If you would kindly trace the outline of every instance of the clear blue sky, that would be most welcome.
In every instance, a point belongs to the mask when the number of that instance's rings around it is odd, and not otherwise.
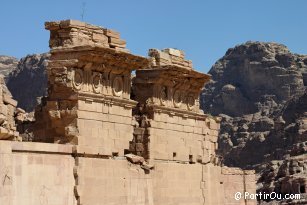
[[[133,53],[146,56],[149,48],[161,48],[172,47],[184,50],[188,59],[192,60],[196,69],[204,72],[208,71],[215,61],[224,55],[227,49],[250,40],[279,42],[285,44],[293,52],[307,55],[307,0],[213,0],[209,1],[205,0],[124,0],[120,1],[110,0],[52,0],[47,1],[31,0],[20,1],[12,0],[1,1],[0,10],[1,27],[0,32],[0,55],[11,55],[19,58],[28,54],[45,52],[49,50],[48,46],[49,32],[44,29],[44,21],[71,19],[81,19],[82,7],[82,2],[85,2],[84,21],[97,25],[114,29],[120,32],[123,39],[127,40],[127,46]]]

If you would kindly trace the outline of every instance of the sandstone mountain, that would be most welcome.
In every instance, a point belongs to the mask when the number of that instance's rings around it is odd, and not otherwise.
[[[272,43],[249,42],[235,47],[228,50],[223,58],[216,62],[209,72],[212,76],[213,81],[207,85],[203,95],[203,108],[214,115],[217,115],[222,113],[233,117],[240,116],[247,114],[251,114],[259,111],[266,112],[270,112],[273,108],[290,99],[293,95],[302,93],[304,89],[303,81],[307,84],[307,56],[293,54],[283,45]]]
[[[307,169],[307,159],[306,155],[307,149],[307,95],[306,91],[307,81],[307,55],[292,54],[284,45],[274,43],[248,42],[230,49],[226,52],[225,56],[216,62],[208,73],[212,75],[212,81],[206,85],[201,95],[201,105],[205,112],[222,117],[221,128],[219,136],[219,152],[224,159],[224,163],[229,166],[236,166],[254,168],[258,171],[258,191],[275,191],[279,193],[305,193],[307,190],[300,190],[300,184],[305,184]]]
[[[46,87],[47,89],[47,82],[46,59],[48,58],[48,54],[32,54],[20,59],[18,65],[14,67],[7,77],[7,85],[9,89],[12,94],[14,99],[18,101],[18,106],[28,112],[32,112],[35,108],[39,101],[42,96],[46,96],[47,92]]]
[[[18,59],[14,57],[2,55],[0,55],[0,74],[1,74],[6,78],[12,70],[16,68],[18,64]]]
[[[223,58],[216,62],[209,72],[212,76],[212,80],[205,88],[202,94],[202,106],[205,111],[213,115],[220,115],[223,117],[222,126],[220,134],[220,150],[224,157],[226,164],[244,167],[250,164],[262,162],[264,152],[271,152],[270,147],[265,147],[260,149],[256,148],[256,144],[262,144],[275,127],[275,121],[281,114],[281,110],[292,97],[304,94],[307,81],[307,56],[293,54],[284,46],[279,44],[273,43],[247,42],[247,43],[237,46],[228,50]]]

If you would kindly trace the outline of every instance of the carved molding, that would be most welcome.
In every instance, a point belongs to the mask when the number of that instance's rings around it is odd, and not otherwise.
[[[93,71],[88,69],[87,70],[72,68],[71,74],[72,76],[72,86],[75,91],[79,91],[84,92],[98,94],[108,95],[130,99],[130,85],[131,87],[130,73],[126,73],[118,75],[110,71],[101,72],[97,71]]]

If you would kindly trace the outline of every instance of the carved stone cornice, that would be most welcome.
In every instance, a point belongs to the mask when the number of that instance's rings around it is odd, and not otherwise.
[[[50,89],[49,95],[51,98],[66,99],[76,99],[77,94],[81,92],[85,92],[97,94],[113,96],[125,99],[130,99],[131,79],[131,70],[143,68],[148,66],[148,59],[143,57],[134,55],[113,49],[114,48],[108,48],[93,46],[75,46],[73,47],[59,47],[51,50],[51,56],[48,65],[49,81]]]
[[[96,46],[75,46],[73,47],[65,47],[55,48],[50,51],[51,55],[52,53],[50,60],[61,60],[74,59],[86,62],[90,59],[90,62],[94,64],[99,64],[102,66],[95,69],[111,68],[116,70],[117,69],[125,69],[130,70],[143,69],[149,66],[149,62],[148,58],[143,57],[120,51],[113,48],[109,48]]]
[[[177,89],[189,90],[191,91],[200,92],[204,84],[210,80],[210,75],[201,73],[194,70],[189,70],[183,67],[175,65],[165,65],[167,66],[154,67],[150,67],[153,69],[142,69],[136,71],[137,78],[135,79],[135,83],[156,84],[162,84],[167,86],[171,86]]]
[[[150,69],[141,69],[136,71],[136,76],[133,80],[133,89],[135,93],[135,99],[139,102],[145,104],[158,106],[170,108],[174,108],[175,110],[179,110],[197,113],[201,113],[201,110],[199,108],[199,95],[201,90],[206,82],[210,81],[210,75],[204,74],[196,71],[192,69],[188,69],[182,66],[178,65],[170,64],[172,65],[152,66],[151,65]]]

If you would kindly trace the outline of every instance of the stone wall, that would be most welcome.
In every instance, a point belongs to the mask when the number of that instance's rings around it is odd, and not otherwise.
[[[74,146],[43,143],[0,141],[0,177],[2,181],[0,188],[0,202],[9,205],[46,205],[60,205],[64,204],[75,205],[79,204],[90,205],[101,204],[152,205],[168,205],[180,204],[195,205],[204,204],[208,205],[221,204],[254,204],[255,200],[248,203],[234,200],[234,193],[238,191],[245,191],[254,192],[254,176],[252,172],[244,173],[240,169],[224,168],[210,164],[205,165],[197,164],[185,164],[157,161],[155,165],[155,169],[148,172],[139,165],[134,164],[121,157],[107,158],[98,155],[92,156],[86,156],[76,155]]]
[[[140,168],[140,166],[132,164],[123,159],[116,159],[118,160],[110,159],[88,158],[79,157],[77,160],[78,164],[76,167],[78,175],[77,185],[75,189],[77,193],[79,204],[86,204],[90,205],[101,204],[112,204],[147,205],[153,204],[152,189],[152,182],[151,175],[145,174],[144,170]]]
[[[223,181],[223,185],[225,201],[225,204],[229,205],[233,204],[237,204],[238,202],[234,197],[237,192],[244,193],[246,192],[250,194],[255,194],[254,192],[256,189],[256,181],[255,172],[250,170],[242,170],[238,168],[235,168],[223,167],[221,171],[221,177]],[[253,200],[254,195],[248,199],[244,199],[242,198],[238,201],[242,204],[255,204],[255,200]]]
[[[199,107],[199,94],[203,85],[210,77],[194,70],[190,61],[184,59],[183,52],[175,49],[149,50],[150,58],[136,56],[117,48],[114,39],[120,36],[110,30],[80,22],[68,20],[59,22],[48,22],[45,27],[51,31],[50,48],[50,58],[47,69],[48,79],[48,97],[43,99],[35,114],[37,122],[34,126],[34,140],[45,143],[31,142],[0,142],[0,156],[1,168],[0,177],[4,183],[0,188],[0,202],[11,205],[19,204],[28,205],[44,204],[59,205],[67,204],[78,205],[120,204],[131,205],[194,205],[255,204],[257,201],[233,201],[233,194],[235,190],[255,192],[252,172],[247,173],[239,169],[223,167],[216,153],[219,127],[219,119],[204,114]],[[131,86],[131,70],[137,70],[136,75]],[[133,87],[133,99],[129,98]]]
[[[217,137],[219,128],[218,119],[214,119],[207,116],[199,109],[199,94],[202,87],[210,78],[210,76],[195,71],[184,57],[183,52],[175,49],[165,49],[161,51],[156,49],[152,49],[148,52],[151,57],[151,63],[148,68],[137,70],[135,78],[133,80],[133,92],[135,100],[139,102],[139,106],[136,107],[134,111],[140,126],[144,128],[147,132],[148,143],[142,148],[150,151],[149,155],[144,157],[153,160],[168,160],[192,163],[206,163],[216,161],[215,151],[217,148]],[[171,60],[176,57],[176,61]],[[164,60],[168,57],[168,61]]]
[[[75,183],[73,175],[74,160],[71,155],[72,146],[66,145],[61,145],[41,143],[32,143],[10,142],[0,141],[0,159],[1,163],[0,170],[0,176],[2,181],[2,185],[0,188],[0,200],[1,204],[13,205],[26,204],[24,205],[37,204],[47,204],[51,205],[68,204],[75,204],[75,198],[73,194],[73,187]]]

